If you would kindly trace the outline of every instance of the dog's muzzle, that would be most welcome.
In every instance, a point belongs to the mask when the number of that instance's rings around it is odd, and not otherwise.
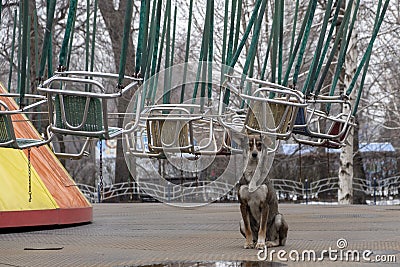
[[[258,154],[256,151],[253,151],[252,153],[252,157],[255,158],[257,158]]]

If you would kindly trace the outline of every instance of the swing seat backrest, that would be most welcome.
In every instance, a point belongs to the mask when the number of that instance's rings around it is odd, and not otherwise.
[[[306,119],[306,108],[302,107],[301,106],[298,110],[295,121],[293,131],[293,133],[298,134],[309,136],[311,135],[311,133],[308,128],[307,126]]]
[[[107,116],[107,99],[90,95],[77,95],[65,93],[54,93],[54,112],[50,130],[55,133],[72,135],[97,138],[102,139],[110,139],[118,135],[122,132],[122,128],[108,127]]]
[[[328,134],[334,136],[339,135],[342,131],[344,124],[345,123],[335,121],[332,125],[330,129],[329,130]]]
[[[7,147],[14,148],[15,146],[15,141],[16,139],[14,133],[12,122],[9,114],[1,114],[0,112],[0,147]]]
[[[57,94],[55,97],[55,123],[56,127],[62,129],[75,131],[98,132],[103,130],[103,108],[101,99],[91,97],[83,96],[78,96]]]
[[[278,133],[278,139],[281,135],[285,135],[289,129],[292,120],[292,116],[294,112],[294,107],[276,103],[270,103],[260,102],[256,101],[253,106],[249,111],[246,118],[245,123],[248,127],[248,133],[252,129],[260,131],[270,131]],[[269,111],[272,113],[272,117],[268,114],[263,114],[266,112],[268,113]],[[262,105],[268,105],[269,108],[265,108],[265,111]]]
[[[189,137],[189,130],[191,122],[184,122],[165,120],[147,120],[147,127],[149,142],[149,148],[150,152],[158,153],[162,153],[164,148],[165,144],[176,145],[179,150],[183,153],[188,153],[193,152],[192,146]],[[178,136],[176,136],[177,130],[179,130]],[[175,139],[178,138],[178,140]]]

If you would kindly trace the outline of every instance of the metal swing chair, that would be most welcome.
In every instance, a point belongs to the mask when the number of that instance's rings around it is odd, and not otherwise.
[[[307,106],[302,95],[299,91],[280,85],[257,79],[246,77],[245,81],[248,87],[256,87],[253,93],[248,93],[252,90],[246,90],[246,93],[242,93],[243,89],[241,90],[235,86],[235,83],[231,82],[227,83],[231,90],[231,92],[234,91],[239,92],[239,96],[243,101],[247,102],[247,109],[245,118],[243,122],[245,130],[249,132],[273,136],[280,140],[287,140],[291,135],[298,110]],[[231,79],[241,79],[237,77],[231,77]]]
[[[307,100],[308,107],[300,109],[295,120],[293,132],[294,133],[293,138],[296,142],[314,146],[322,146],[330,148],[339,148],[345,145],[345,141],[351,128],[355,126],[351,105],[347,96],[319,96],[311,100]],[[337,105],[341,110],[330,113],[320,107],[333,104]],[[347,113],[343,111],[342,107],[348,110]]]
[[[67,71],[58,73],[44,82],[38,89],[41,92],[46,94],[48,101],[48,112],[50,123],[48,130],[49,132],[67,135],[72,135],[103,139],[112,139],[126,131],[122,128],[109,126],[108,117],[108,101],[114,99],[121,97],[124,93],[136,87],[138,83],[138,79],[126,76],[124,77],[131,82],[120,91],[113,93],[107,93],[103,84],[93,79],[94,77],[107,78],[118,78],[118,75],[114,74],[79,71]],[[83,91],[88,87],[92,87],[92,92],[87,92]]]
[[[37,147],[48,144],[52,139],[54,135],[50,135],[47,139],[18,138],[17,139],[14,129],[12,119],[12,115],[20,115],[23,113],[19,110],[10,110],[8,106],[4,101],[0,100],[0,147],[18,149],[26,149],[34,147]]]
[[[322,146],[337,149],[346,145],[346,140],[351,128],[355,126],[355,118],[363,87],[374,42],[376,38],[388,7],[389,1],[386,0],[382,8],[382,0],[380,0],[376,14],[375,25],[367,48],[346,91],[339,95],[335,95],[335,89],[344,60],[347,48],[347,44],[351,35],[351,31],[350,29],[348,34],[344,31],[345,25],[350,25],[349,29],[353,27],[357,12],[359,2],[358,0],[351,23],[349,22],[352,9],[350,5],[346,8],[344,19],[338,33],[343,38],[336,38],[330,57],[320,80],[319,84],[315,93],[309,93],[307,99],[307,108],[300,109],[297,115],[293,132],[296,134],[293,136],[294,140],[300,143],[316,146]],[[331,85],[331,89],[328,95],[319,95],[326,74],[340,39],[347,41],[341,45],[345,48],[341,50],[335,76]],[[353,105],[350,98],[354,89],[362,70],[363,73],[359,88]]]
[[[216,146],[210,144],[216,140],[213,135],[214,129],[214,121],[205,117],[205,113],[199,113],[200,105],[194,104],[159,104],[144,107],[142,111],[137,113],[136,119],[125,126],[127,128],[134,128],[135,130],[128,132],[124,135],[129,154],[133,156],[144,157],[156,157],[161,158],[165,156],[165,153],[185,153],[194,155],[199,154],[213,154],[217,153]],[[207,136],[205,144],[198,144],[196,140],[197,133],[206,134]]]
[[[221,95],[224,95],[227,89],[231,94],[231,103],[235,101],[235,104],[224,105],[221,97],[219,113],[219,118],[220,122],[229,132],[244,135],[251,135],[256,134],[268,136],[274,142],[267,148],[271,153],[278,149],[280,140],[287,140],[291,136],[298,110],[307,106],[301,92],[276,84],[248,77],[239,77],[227,76],[226,86],[221,86]],[[242,108],[237,108],[239,102]],[[235,148],[227,146],[230,150]],[[252,88],[255,88],[251,94]]]

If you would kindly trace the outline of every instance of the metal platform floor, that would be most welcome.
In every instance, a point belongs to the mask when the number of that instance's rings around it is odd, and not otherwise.
[[[371,266],[400,266],[400,206],[357,206],[281,204],[280,211],[284,214],[289,225],[287,246],[275,248],[276,251],[283,250],[280,255],[272,253],[273,262],[259,260],[255,249],[243,249],[244,240],[239,231],[238,223],[240,219],[239,204],[214,204],[200,208],[188,209],[172,207],[163,204],[133,203],[129,204],[94,204],[94,223],[64,228],[30,229],[28,231],[0,232],[0,266],[136,266],[141,265],[164,266],[203,266],[210,261],[215,267],[230,266],[314,266],[359,266],[367,264]],[[338,249],[338,239],[345,239],[348,245]],[[355,250],[361,258],[359,262],[356,257]],[[377,263],[378,260],[392,263]]]

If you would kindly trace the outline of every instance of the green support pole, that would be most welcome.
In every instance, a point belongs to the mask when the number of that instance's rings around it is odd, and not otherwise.
[[[34,46],[35,52],[34,50],[35,56],[35,75],[37,76],[39,72],[39,51],[38,38],[39,40],[38,31],[38,21],[37,10],[35,7],[34,12]]]
[[[333,34],[334,30],[336,27],[337,20],[341,9],[341,6],[342,0],[338,0],[336,3],[336,8],[335,13],[331,22],[331,26],[328,35],[326,39],[324,48],[322,53],[320,57],[320,59],[316,72],[317,73],[319,74],[321,70],[324,63],[324,60],[328,51],[330,47],[330,42],[332,39]],[[311,85],[309,86],[310,90],[306,91],[306,93],[312,93],[314,92],[316,96],[317,95],[319,94],[319,91],[315,90],[315,84],[317,83],[318,75],[315,75]]]
[[[372,52],[373,45],[378,34],[381,25],[385,16],[386,11],[387,11],[390,0],[386,0],[382,9],[382,11],[380,14],[379,19],[373,31],[373,33],[370,41],[367,48],[366,52],[363,56],[359,65],[356,70],[355,74],[349,87],[347,91],[346,90],[346,95],[350,95],[355,85],[360,74],[362,69],[366,63],[367,60]],[[353,110],[357,110],[357,106],[355,106]],[[359,91],[363,91],[361,87]],[[359,96],[361,96],[361,92],[359,92]]]
[[[141,0],[140,15],[139,29],[137,47],[136,54],[135,73],[137,75],[139,74],[140,70],[140,64],[142,59],[144,36],[145,27],[146,28],[148,27],[147,23],[145,26],[145,21],[146,11],[148,8],[146,4],[146,0]]]
[[[187,63],[189,59],[190,47],[191,28],[192,22],[193,0],[190,0],[189,9],[189,16],[188,23],[186,40],[185,57],[185,63]],[[181,91],[180,102],[180,103],[184,103],[186,77],[187,77],[187,64],[185,64],[184,68],[183,79],[183,83]]]
[[[166,45],[165,66],[165,70],[167,70],[170,66],[170,61],[171,53],[170,49],[171,35],[171,0],[167,0],[165,16],[166,20]],[[168,72],[166,71],[164,78],[164,87],[163,100],[163,104],[169,104],[170,102],[170,79],[169,81],[170,76]]]
[[[85,71],[88,71],[89,69],[89,57],[90,57],[89,53],[90,47],[89,49],[90,43],[90,0],[87,0],[86,3],[86,21],[85,28],[86,26],[85,44]],[[86,85],[86,90],[88,90],[88,88]]]
[[[315,78],[315,76],[317,76],[316,70],[318,66],[318,61],[319,63],[322,48],[325,37],[326,31],[330,17],[332,7],[333,3],[333,0],[328,0],[327,4],[326,5],[326,10],[324,16],[324,18],[319,37],[313,60],[309,69],[310,70],[307,77],[305,84],[304,84],[302,92],[306,95],[311,89],[311,83]]]
[[[158,53],[158,57],[156,73],[158,73],[161,69],[162,61],[163,57],[162,56],[164,51],[164,47],[165,37],[167,30],[167,22],[169,17],[166,11],[166,16],[165,14],[164,19],[163,24],[161,37],[160,41],[160,45]]]
[[[283,59],[283,45],[284,45],[283,41],[283,37],[284,33],[283,34],[284,18],[284,13],[285,5],[284,0],[282,0],[278,3],[280,4],[279,9],[280,13],[279,28],[279,47],[278,54],[279,52],[278,59],[278,84],[280,84],[282,83],[282,79]]]
[[[255,20],[257,16],[262,0],[258,0],[255,5],[254,9],[247,26],[242,38],[234,55],[232,59],[228,62],[228,66],[232,69],[234,68],[242,50],[247,40],[254,23]],[[229,104],[230,93],[230,89],[227,89],[224,95],[223,99],[223,103],[227,105]]]
[[[360,88],[357,93],[357,96],[354,105],[353,109],[352,114],[354,117],[356,115],[361,97],[362,92],[362,88],[364,87],[365,80],[369,65],[371,54],[369,54],[364,67],[362,77],[361,79],[359,88]],[[381,10],[382,0],[379,0],[377,10],[375,19],[374,28],[376,27],[379,20],[379,15],[381,12]]]
[[[94,70],[95,52],[97,26],[97,22],[98,4],[98,0],[95,0],[94,5],[94,17],[92,35],[91,54],[90,71],[93,72]]]
[[[274,26],[272,30],[273,30],[272,44],[271,63],[271,82],[274,83],[276,82],[276,75],[277,61],[278,41],[279,23],[278,24],[279,18],[278,20],[279,8],[279,1],[275,1],[275,6],[274,10],[273,23]]]
[[[333,81],[331,86],[330,95],[333,96],[338,82],[341,75],[342,69],[345,59],[347,53],[348,45],[349,45],[353,30],[355,21],[356,21],[358,11],[360,0],[357,0],[356,3],[353,14],[353,17],[351,22],[347,31],[345,31],[347,34],[347,39],[343,38],[344,41],[345,39],[345,43],[342,43],[341,46],[339,55],[338,59],[338,63],[336,67],[336,70]],[[352,9],[352,6],[353,2],[349,2],[349,6],[348,8]],[[346,37],[346,35],[343,36]]]
[[[282,84],[283,86],[287,86],[289,79],[289,78],[294,62],[296,56],[301,43],[308,20],[307,18],[310,16],[311,8],[311,3],[315,0],[310,0],[310,2],[307,8],[307,10],[302,24],[294,47],[289,59],[287,68],[285,74]]]
[[[149,57],[148,52],[149,49],[151,49],[151,47],[148,42],[149,31],[148,22],[149,24],[150,6],[150,0],[147,0],[146,3],[146,7],[147,7],[145,16],[145,20],[144,37],[143,36],[144,42],[143,40],[142,58],[144,58],[144,60],[141,60],[141,76],[143,76],[144,78],[145,73],[148,68],[148,62],[150,62],[146,59]],[[155,2],[152,6],[156,6]]]
[[[119,69],[118,88],[122,88],[123,86],[123,81],[125,73],[126,60],[130,35],[131,26],[133,11],[133,0],[128,0],[126,8],[124,27],[123,35],[123,39],[121,51]]]
[[[77,0],[70,0],[70,3],[68,17],[66,25],[66,27],[62,44],[59,56],[59,64],[58,71],[64,71],[66,66],[66,59],[68,51],[67,50],[69,42],[69,37],[70,39],[74,19],[76,15],[77,4]]]
[[[263,0],[256,23],[255,22],[253,34],[250,46],[248,55],[247,55],[245,64],[243,68],[243,74],[247,76],[249,72],[252,77],[254,69],[254,64],[257,48],[260,33],[263,20],[266,8],[267,2],[267,0]],[[246,89],[246,94],[251,94],[250,90],[252,89],[249,85]],[[242,77],[241,83],[240,87],[243,87],[244,81],[244,77]],[[243,108],[244,104],[243,100],[240,108]]]
[[[243,74],[246,75],[248,74],[251,63],[255,57],[256,55],[257,47],[260,33],[263,19],[266,8],[267,2],[267,0],[263,0],[262,3],[256,23],[254,26],[254,29],[252,38],[245,64],[243,68]]]
[[[239,35],[240,31],[240,25],[242,13],[242,6],[243,0],[238,0],[237,11],[236,18],[235,35],[234,42],[234,46],[233,51],[236,51],[238,46]]]
[[[222,38],[223,38],[222,49],[222,65],[226,64],[226,53],[227,47],[226,49],[227,38],[228,24],[229,8],[229,0],[225,0],[224,19],[223,29],[223,33]],[[221,77],[223,77],[222,75]]]
[[[52,54],[53,48],[53,46],[52,39],[49,44],[49,47],[47,55],[48,57],[48,76],[51,77],[52,77],[53,73],[53,52]]]
[[[22,27],[23,15],[22,6],[19,6],[19,11],[18,30],[18,45],[17,64],[17,92],[19,95],[21,86],[20,84],[21,82],[21,58],[22,48],[21,50],[22,44]]]
[[[234,34],[235,16],[237,4],[237,0],[232,0],[231,15],[230,27],[228,43],[228,47],[227,51],[226,62],[230,62],[232,57],[233,52],[234,40]]]
[[[223,29],[222,40],[222,53],[221,58],[222,58],[221,62],[222,64],[220,78],[220,85],[221,87],[225,79],[224,78],[225,74],[227,70],[225,69],[226,61],[226,53],[227,47],[226,49],[227,37],[228,24],[229,8],[229,0],[225,0],[224,19]]]
[[[21,54],[21,67],[20,71],[21,75],[21,79],[19,91],[20,91],[20,104],[19,102],[21,109],[25,105],[24,100],[26,89],[27,72],[28,50],[28,36],[30,32],[30,29],[28,28],[29,24],[29,0],[24,0],[22,5],[23,11],[22,39]]]
[[[289,58],[291,58],[293,51],[294,42],[296,33],[297,22],[299,6],[299,0],[296,0],[295,12],[294,13],[293,24],[291,40],[289,52]]]
[[[177,18],[177,14],[178,8],[177,10],[177,5],[175,5],[174,12],[173,26],[172,37],[171,57],[171,61],[170,66],[173,66],[174,64],[175,47],[176,37],[176,32]],[[170,83],[169,87],[170,86],[171,88],[172,74],[172,69],[170,69],[169,77]]]
[[[159,45],[160,26],[161,18],[162,4],[162,0],[158,0],[157,4],[157,8],[155,16],[154,27],[154,33],[152,37],[154,38],[153,47],[153,54],[149,56],[152,61],[151,64],[151,72],[150,76],[154,76],[156,73],[157,53],[158,55]],[[155,97],[156,93],[156,85],[158,85],[154,83],[154,79],[150,84],[150,89],[152,102],[154,102]]]
[[[155,14],[157,12],[156,9],[157,4],[155,2],[152,7],[151,17],[150,28],[150,32],[148,33],[149,39],[147,46],[149,50],[149,51],[144,50],[142,55],[147,55],[143,58],[145,58],[146,63],[143,63],[144,60],[142,60],[142,64],[141,68],[144,76],[144,81],[146,81],[150,78],[151,74],[150,72],[151,70],[151,66],[152,56],[154,52],[155,32],[156,17]],[[154,98],[152,98],[153,93],[152,90],[152,85],[154,81],[150,79],[150,82],[146,82],[144,85],[144,93],[145,97],[142,98],[142,107],[146,98],[148,102],[149,101]],[[146,69],[143,69],[144,65]]]
[[[210,6],[210,2],[211,1],[207,0],[207,4],[205,20],[205,26],[204,24],[202,43],[200,53],[198,67],[196,75],[196,81],[202,81],[201,82],[200,105],[202,110],[204,105],[204,101],[203,98],[205,95],[205,82],[204,84],[206,77],[206,66],[205,62],[208,56],[208,46],[210,31],[209,33],[210,21],[210,12],[211,14]],[[192,98],[192,103],[195,103],[195,100],[197,96],[199,84],[199,82],[196,82],[194,88]],[[203,78],[200,80],[200,76]]]
[[[209,32],[210,34],[208,58],[207,71],[208,69],[208,84],[207,82],[208,88],[208,93],[207,95],[208,99],[208,103],[211,104],[212,94],[212,66],[214,50],[214,41],[213,37],[214,33],[214,1],[210,1],[210,6],[211,11],[210,20],[210,28]]]
[[[48,55],[48,52],[51,41],[51,31],[53,23],[54,17],[55,8],[56,0],[48,0],[48,7],[47,14],[46,29],[44,38],[43,42],[42,55],[40,63],[39,79],[42,79],[44,75],[44,71],[46,63],[46,59]]]
[[[347,9],[344,15],[344,17],[339,28],[339,29],[336,34],[337,38],[336,38],[332,48],[329,56],[327,60],[326,65],[323,71],[318,84],[315,94],[318,95],[320,91],[321,90],[326,77],[329,72],[329,69],[331,64],[333,60],[339,45],[341,41],[344,37],[342,36],[345,36],[344,29],[347,27],[349,20],[351,9],[352,8],[348,9]]]
[[[27,60],[27,64],[26,79],[26,86],[25,86],[27,90],[24,91],[29,93],[31,90],[30,82],[31,78],[29,65],[30,66],[32,66],[31,58],[30,53],[28,53]],[[29,29],[29,31],[27,33],[27,51],[31,51],[31,40],[30,36],[31,22],[31,16],[28,16],[28,25],[27,29]],[[29,105],[29,101],[27,104]]]
[[[298,76],[300,72],[300,68],[303,60],[303,54],[304,56],[306,46],[310,32],[317,4],[317,0],[313,0],[311,4],[310,13],[309,17],[308,17],[304,35],[300,48],[297,62],[295,66],[295,71],[293,77],[293,83],[294,87],[296,87]]]

